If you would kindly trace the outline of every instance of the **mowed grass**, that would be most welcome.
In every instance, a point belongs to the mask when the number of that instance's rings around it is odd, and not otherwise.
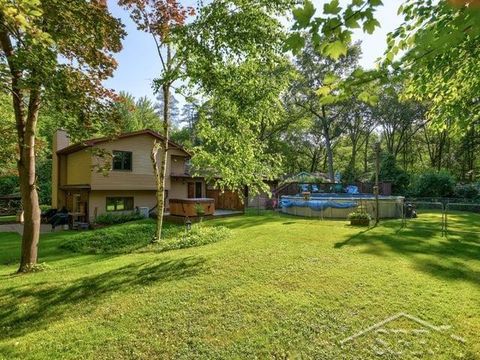
[[[16,221],[16,216],[14,215],[9,215],[5,216],[0,216],[0,224],[5,223],[12,223]]]
[[[143,251],[121,255],[79,255],[60,249],[58,245],[73,235],[67,232],[44,235],[41,240],[40,261],[49,264],[47,271],[23,276],[12,275],[17,268],[19,237],[13,234],[0,234],[0,359],[152,359],[156,358],[189,359],[311,358],[318,359],[390,359],[429,358],[433,359],[480,358],[480,237],[475,231],[441,237],[441,214],[422,214],[403,228],[398,220],[383,221],[376,229],[350,227],[346,221],[323,221],[268,214],[257,216],[249,215],[212,221],[206,224],[224,225],[232,229],[232,238],[200,247],[165,252]],[[345,339],[383,320],[401,312],[426,322],[422,324],[405,317],[400,317],[351,340]],[[467,218],[471,229],[480,228],[480,217]]]

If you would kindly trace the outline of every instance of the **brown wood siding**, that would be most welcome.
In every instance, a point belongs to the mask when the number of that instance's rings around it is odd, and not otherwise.
[[[96,171],[92,172],[92,179],[91,186],[92,190],[155,190],[156,188],[150,156],[150,154],[154,139],[149,135],[141,135],[137,136],[119,139],[108,143],[103,143],[97,146],[106,151],[111,152],[115,150],[122,151],[132,151],[132,171],[110,171],[107,176]],[[176,149],[170,149],[167,156],[175,156],[175,168],[184,168],[186,155],[183,151]],[[165,187],[168,191],[171,186],[170,174],[171,172],[171,161],[167,161],[167,175]],[[95,158],[93,162],[97,166],[102,164],[102,159]],[[183,158],[183,163],[179,160]]]
[[[215,190],[207,189],[206,194],[206,198],[213,198],[215,202],[215,208],[218,209],[232,210],[243,211],[244,209],[244,205],[242,202],[240,197],[237,192],[231,191],[224,191],[223,193],[219,190]]]

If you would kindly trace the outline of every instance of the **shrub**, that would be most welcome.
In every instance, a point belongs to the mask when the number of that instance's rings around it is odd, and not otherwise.
[[[51,206],[49,205],[41,205],[39,206],[42,213],[43,213],[51,209]]]
[[[63,249],[68,250],[73,252],[91,254],[115,254],[128,253],[144,247],[150,244],[154,234],[155,226],[155,222],[151,220],[147,219],[138,222],[118,225],[100,229],[79,233],[72,236],[59,246]],[[225,239],[230,236],[230,230],[221,226],[216,227],[197,224],[193,225],[191,231],[185,234],[184,227],[167,223],[162,230],[163,239],[157,244],[153,244],[145,249],[149,251],[165,251],[200,246],[216,242]]]
[[[353,212],[348,215],[348,219],[351,220],[371,220],[371,217],[369,213],[363,212]]]
[[[200,203],[196,203],[195,206],[195,211],[197,215],[201,217],[205,215],[205,211],[203,207]]]
[[[51,176],[52,163],[51,159],[41,159],[36,163],[37,186],[40,204],[51,204]]]
[[[148,244],[152,239],[154,232],[154,222],[147,220],[138,222],[109,227],[85,232],[81,232],[72,236],[66,241],[59,246],[62,248],[73,252],[94,254],[107,253],[126,253],[142,247]]]
[[[449,173],[444,171],[436,172],[430,171],[419,175],[415,177],[411,184],[410,191],[410,195],[416,197],[451,197],[454,193],[455,184],[455,180],[453,176]]]
[[[382,155],[380,167],[379,178],[380,181],[387,181],[392,182],[392,194],[403,194],[406,190],[410,182],[409,175],[401,168],[397,165],[395,157],[392,155],[387,153]]]
[[[217,242],[228,238],[231,234],[231,230],[222,226],[203,226],[200,224],[195,224],[189,232],[179,232],[173,239],[167,239],[163,242],[160,242],[158,251],[164,251],[194,247],[200,246]]]
[[[460,184],[455,187],[455,197],[469,199],[474,199],[479,197],[480,193],[480,183],[476,183],[478,184],[470,184],[460,185]]]
[[[128,213],[108,213],[102,214],[97,217],[95,221],[96,224],[105,225],[109,225],[120,224],[132,221],[140,220],[144,218],[140,213],[136,212],[132,212]]]
[[[8,175],[10,176],[6,176],[0,177],[0,195],[11,195],[19,192],[19,180],[18,176],[12,175]]]

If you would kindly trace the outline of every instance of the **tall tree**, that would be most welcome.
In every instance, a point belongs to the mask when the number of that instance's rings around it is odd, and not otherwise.
[[[360,53],[359,46],[356,45],[350,48],[346,55],[337,60],[332,60],[331,58],[323,56],[310,42],[298,57],[296,64],[301,77],[293,86],[292,90],[296,95],[296,103],[311,115],[314,120],[313,124],[320,129],[326,151],[327,159],[328,175],[331,182],[335,182],[335,175],[333,153],[333,148],[334,142],[343,132],[345,125],[342,120],[343,114],[348,109],[348,104],[349,94],[346,98],[332,95],[331,85],[340,79],[348,77],[357,68],[357,64]]]
[[[353,181],[357,180],[357,155],[360,149],[368,140],[372,131],[374,130],[376,124],[372,116],[372,109],[369,105],[355,99],[349,102],[348,110],[343,113],[343,119],[342,121],[345,125],[345,129],[346,135],[350,141],[351,149],[350,157],[344,178],[347,181]]]
[[[188,56],[187,69],[191,87],[207,102],[201,109],[198,130],[200,145],[196,148],[193,160],[197,167],[208,171],[207,176],[221,188],[241,190],[247,185],[252,193],[267,189],[263,181],[277,175],[281,161],[280,156],[268,152],[268,142],[261,139],[268,133],[261,130],[269,121],[269,128],[282,120],[284,108],[280,98],[287,86],[290,76],[290,67],[283,54],[284,30],[278,18],[290,8],[292,2],[283,0],[268,1],[264,0],[222,0],[212,2],[200,9],[198,19],[187,27],[186,40],[181,48]]]
[[[373,110],[373,117],[376,123],[382,128],[388,152],[396,158],[402,151],[406,149],[413,136],[424,127],[426,123],[425,116],[425,108],[416,101],[408,100],[403,101],[399,98],[402,91],[402,86],[397,84],[390,84],[382,87],[378,102]]]
[[[404,22],[387,37],[388,46],[380,71],[372,71],[354,76],[361,82],[377,78],[387,78],[389,72],[393,69],[407,81],[405,95],[412,99],[430,104],[427,116],[437,128],[442,128],[446,122],[450,122],[452,130],[468,131],[469,126],[479,119],[480,102],[478,98],[480,87],[480,65],[478,61],[480,48],[480,19],[477,0],[404,0],[399,3],[398,14],[404,18]],[[353,29],[361,27],[370,35],[381,24],[375,17],[375,10],[382,5],[382,0],[351,0],[343,4],[336,0],[331,0],[323,6],[323,11],[320,16],[314,17],[316,10],[312,2],[306,0],[292,12],[295,20],[294,29],[287,42],[288,47],[298,53],[305,45],[305,29],[309,32],[315,45],[327,56],[337,58],[346,54]]]
[[[162,121],[162,140],[155,140],[151,152],[152,165],[156,183],[157,213],[156,229],[153,241],[161,240],[165,200],[165,185],[167,161],[171,122],[170,118],[172,89],[173,83],[183,77],[182,69],[185,63],[185,57],[177,53],[178,37],[187,20],[188,15],[193,16],[195,12],[193,8],[182,6],[178,0],[119,0],[119,4],[130,11],[131,17],[137,25],[138,29],[151,35],[156,47],[160,62],[159,67],[159,76],[154,81],[155,92],[160,93],[163,100]]]
[[[16,173],[17,145],[17,140],[15,126],[15,118],[11,103],[11,98],[6,94],[0,91],[0,131],[3,135],[0,139],[0,147],[2,150],[0,153],[0,176],[11,175]]]
[[[479,97],[480,87],[480,19],[477,0],[439,1],[405,0],[399,10],[399,14],[404,17],[404,21],[388,38],[388,48],[386,52],[386,63],[404,77],[406,84],[405,93],[408,98],[429,103],[427,118],[439,129],[444,129],[447,123],[452,131],[466,132],[480,117],[480,102]]]
[[[25,219],[19,272],[26,272],[36,264],[40,226],[40,213],[36,180],[35,161],[36,139],[40,110],[43,102],[62,102],[63,107],[82,109],[81,125],[92,126],[94,106],[98,98],[110,95],[101,85],[102,81],[111,75],[116,64],[111,54],[121,49],[121,39],[124,34],[122,26],[118,20],[111,16],[104,1],[98,0],[93,1],[81,0],[73,2],[65,2],[53,0],[36,1],[18,0],[0,0],[0,69],[2,88],[6,88],[11,94],[16,126],[17,142],[19,150],[18,171]]]
[[[178,128],[181,122],[179,117],[180,113],[178,106],[179,101],[176,98],[172,93],[170,93],[169,104],[169,116],[170,126],[174,128]],[[157,102],[155,104],[155,108],[158,116],[162,119],[164,118],[164,96],[163,91],[157,94],[156,98]]]
[[[115,109],[118,115],[119,127],[122,132],[126,132],[139,130],[149,128],[157,131],[161,129],[161,125],[160,118],[156,112],[154,104],[146,97],[140,97],[137,101],[131,94],[124,92],[120,92],[119,98],[115,103]]]

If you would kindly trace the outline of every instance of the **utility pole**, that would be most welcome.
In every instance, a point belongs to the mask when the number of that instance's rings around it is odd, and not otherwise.
[[[376,142],[375,145],[375,181],[374,191],[375,199],[375,225],[378,225],[379,221],[379,182],[380,160],[380,142]]]

